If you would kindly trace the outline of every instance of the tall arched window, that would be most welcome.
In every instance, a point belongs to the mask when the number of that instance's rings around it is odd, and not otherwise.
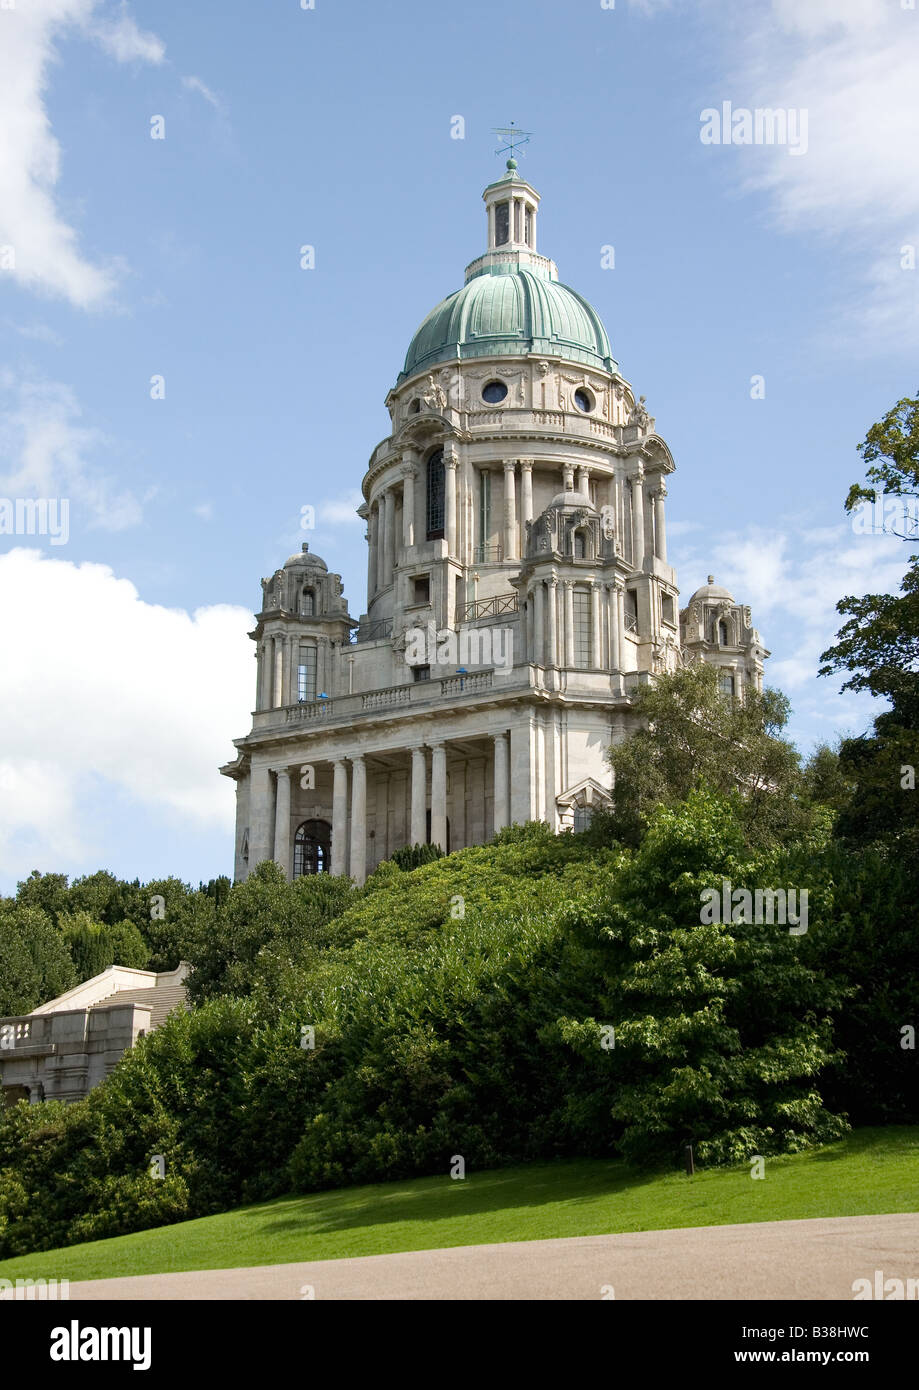
[[[309,588],[304,588],[301,594],[300,611],[300,615],[310,617],[315,615],[315,594],[313,590]]]
[[[584,532],[579,530],[574,532],[573,541],[573,559],[584,559],[586,556],[586,544]]]
[[[294,845],[294,863],[293,874],[294,878],[309,874],[315,874],[329,871],[331,828],[329,823],[323,820],[309,820],[299,826],[296,833]]]
[[[445,471],[443,450],[439,449],[429,457],[427,464],[427,540],[444,538],[445,486]]]
[[[724,620],[720,620],[718,624],[718,638],[720,646],[727,646],[729,641],[728,634],[728,628],[726,623]]]

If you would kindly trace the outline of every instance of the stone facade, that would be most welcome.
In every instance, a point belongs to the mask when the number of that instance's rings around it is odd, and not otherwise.
[[[432,311],[414,337],[398,380],[386,399],[393,430],[373,451],[362,484],[368,558],[366,612],[351,618],[339,579],[306,545],[267,581],[253,633],[259,663],[252,731],[236,742],[237,757],[220,770],[237,782],[236,879],[271,857],[290,875],[321,870],[363,878],[398,847],[429,840],[451,849],[482,843],[507,824],[540,818],[556,830],[583,825],[595,808],[611,804],[612,777],[604,752],[633,728],[632,702],[639,685],[687,660],[709,660],[729,674],[738,698],[746,681],[761,687],[765,650],[748,611],[710,583],[680,613],[676,575],[666,556],[666,481],[675,464],[643,401],[622,378],[596,311],[559,281],[554,263],[536,252],[538,195],[509,162],[507,176],[485,189],[489,249],[467,268],[465,286]]]
[[[111,1072],[122,1054],[146,1033],[159,1026],[173,1008],[187,1006],[184,983],[189,968],[183,963],[175,971],[156,973],[116,965],[24,1016],[0,1018],[0,1087],[5,1105],[25,1098],[34,1104],[42,1100],[60,1099],[70,1102],[80,1099]]]

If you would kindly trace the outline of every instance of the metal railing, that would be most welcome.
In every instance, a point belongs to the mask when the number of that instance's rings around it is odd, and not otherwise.
[[[461,606],[459,614],[460,621],[471,621],[488,617],[497,617],[518,612],[518,592],[514,592],[476,600]]]
[[[491,545],[480,544],[475,546],[473,552],[473,564],[499,563],[503,561],[503,546],[499,544]]]
[[[393,622],[392,618],[383,618],[370,623],[359,624],[354,642],[359,643],[389,638],[392,634]]]
[[[624,615],[624,623],[626,631],[638,634],[638,620],[636,615],[626,611]]]

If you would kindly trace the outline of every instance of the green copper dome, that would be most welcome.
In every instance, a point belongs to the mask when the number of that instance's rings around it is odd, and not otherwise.
[[[593,307],[572,289],[556,281],[546,269],[512,263],[488,265],[471,276],[465,285],[433,309],[418,329],[410,343],[399,382],[445,361],[483,357],[539,355],[563,359],[614,373],[618,372],[605,328]]]

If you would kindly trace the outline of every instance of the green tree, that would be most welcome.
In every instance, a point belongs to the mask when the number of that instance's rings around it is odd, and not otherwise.
[[[643,726],[625,741],[610,748],[608,756],[615,775],[615,811],[609,823],[613,835],[625,843],[639,844],[644,819],[657,805],[677,805],[701,784],[733,800],[749,844],[763,846],[789,839],[806,828],[809,819],[802,798],[803,785],[798,755],[792,744],[780,736],[789,718],[788,698],[773,689],[761,693],[746,685],[742,700],[722,694],[716,670],[709,664],[698,663],[658,677],[653,684],[642,687],[632,707]]]
[[[837,634],[837,642],[823,653],[820,674],[848,673],[841,690],[868,691],[891,706],[876,717],[872,733],[843,742],[840,752],[841,768],[854,784],[852,795],[843,806],[836,826],[840,837],[852,843],[879,843],[900,854],[915,855],[919,847],[919,793],[915,788],[915,770],[919,762],[919,556],[912,555],[897,594],[873,594],[841,598],[836,609],[846,620]],[[867,465],[868,486],[853,483],[844,504],[847,512],[884,494],[913,502],[919,497],[919,399],[904,398],[872,429],[858,449]],[[905,511],[902,525],[891,528],[906,541],[917,540],[917,530]]]
[[[72,987],[77,979],[67,946],[46,912],[35,906],[22,904],[11,899],[1,899],[0,904],[0,1013],[25,1013]]]

